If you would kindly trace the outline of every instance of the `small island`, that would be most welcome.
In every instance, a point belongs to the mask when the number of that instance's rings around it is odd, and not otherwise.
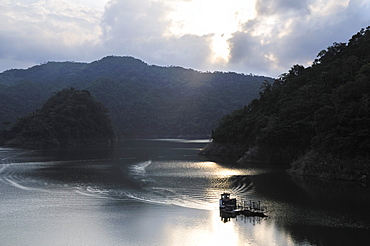
[[[107,109],[100,103],[96,101],[89,91],[85,90],[77,90],[70,88],[58,92],[53,96],[47,100],[40,110],[37,110],[18,120],[10,131],[2,131],[2,139],[3,145],[9,147],[34,148],[44,148],[74,146],[82,145],[101,144],[107,145],[112,143],[115,138],[115,132],[110,119],[107,113]]]

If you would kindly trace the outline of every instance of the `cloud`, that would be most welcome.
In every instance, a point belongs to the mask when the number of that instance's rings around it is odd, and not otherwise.
[[[26,1],[8,1],[0,4],[0,21],[5,24],[0,26],[0,70],[21,67],[26,67],[52,60],[61,61],[65,60],[88,61],[95,60],[107,55],[129,55],[134,56],[152,64],[163,65],[176,65],[195,68],[201,70],[211,68],[208,65],[211,54],[210,44],[212,35],[193,35],[187,34],[178,36],[168,35],[173,20],[167,17],[172,10],[171,1],[128,0],[124,1],[112,0],[107,3],[104,10],[100,11],[82,4],[78,4],[73,0],[60,1],[54,0],[28,0]]]
[[[21,4],[14,2],[6,6],[1,6],[1,17],[4,22],[3,22],[7,28],[2,27],[2,31],[6,31],[14,33],[26,40],[30,37],[31,39],[35,37],[42,37],[47,40],[51,40],[65,43],[67,45],[71,45],[78,44],[82,42],[94,39],[97,33],[99,33],[97,18],[98,19],[100,14],[87,8],[83,9],[82,6],[75,5],[68,2],[52,0],[47,1],[40,1],[27,5]]]
[[[162,2],[141,0],[129,0],[123,1],[115,0],[111,0],[106,6],[104,15],[103,16],[102,24],[104,32],[104,38],[107,39],[118,38],[125,39],[134,39],[156,37],[161,36],[168,26],[170,24],[163,17],[168,10],[166,5]]]
[[[277,76],[289,70],[289,68],[295,64],[311,65],[317,54],[322,50],[336,42],[347,42],[353,34],[357,32],[363,27],[369,26],[370,16],[365,14],[370,12],[369,4],[365,1],[353,0],[344,0],[326,1],[314,0],[298,1],[282,0],[277,1],[267,0],[257,0],[256,7],[258,13],[256,18],[245,23],[241,31],[235,32],[229,42],[231,50],[230,67],[250,69],[259,73]],[[360,16],[358,11],[362,12]]]
[[[0,3],[0,21],[2,24],[0,28],[0,62],[9,68],[13,63],[15,67],[25,65],[40,63],[50,60],[79,59],[78,55],[83,56],[91,52],[91,47],[93,46],[97,36],[101,35],[101,30],[99,24],[100,12],[82,5],[77,5],[67,1],[48,0],[50,1],[7,1],[4,3]]]
[[[129,0],[125,1],[111,0],[106,6],[101,25],[103,30],[102,46],[108,48],[107,52],[115,53],[121,55],[131,55],[143,59],[147,62],[162,65],[177,65],[202,69],[206,68],[210,54],[210,36],[206,35],[202,36],[189,34],[175,37],[167,34],[173,22],[168,17],[172,10],[171,5],[166,1]]]
[[[277,13],[285,13],[293,11],[297,13],[298,12],[302,14],[303,13],[309,13],[308,2],[310,0],[298,0],[300,1],[294,0],[257,0],[256,3],[256,7],[257,15],[274,15]]]
[[[336,42],[347,42],[351,36],[370,24],[370,2],[366,0],[248,0],[249,6],[243,1],[233,1],[227,10],[222,0],[136,0],[1,0],[0,5],[0,71],[11,68],[27,67],[51,60],[58,61],[72,60],[79,61],[89,61],[96,60],[108,55],[131,55],[151,64],[162,65],[175,65],[210,71],[222,70],[273,76],[277,76],[288,71],[294,64],[310,65],[320,51]],[[221,24],[213,25],[219,21],[224,24],[221,29]],[[227,58],[228,47],[231,52]],[[244,4],[242,8],[238,8],[240,4]],[[103,2],[107,4],[102,9]],[[217,55],[216,48],[220,49]]]

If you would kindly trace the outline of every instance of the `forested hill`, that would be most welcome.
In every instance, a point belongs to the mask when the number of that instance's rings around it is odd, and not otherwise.
[[[1,129],[9,128],[20,117],[41,107],[44,102],[57,91],[73,87],[80,90],[88,90],[106,107],[115,126],[124,137],[167,137],[190,136],[207,136],[216,125],[219,119],[224,115],[247,104],[258,96],[261,84],[266,80],[273,81],[268,77],[238,74],[230,72],[203,72],[177,67],[161,67],[147,64],[140,60],[130,57],[118,57],[110,56],[91,63],[63,62],[50,62],[24,70],[20,69],[14,69],[6,71],[0,74],[0,115]]]
[[[58,92],[47,100],[42,108],[19,119],[10,131],[2,131],[4,145],[11,146],[33,148],[61,147],[77,145],[111,144],[115,140],[114,131],[106,109],[92,97],[89,91],[83,90],[82,91],[69,88]]]
[[[259,99],[254,100],[248,105],[224,117],[217,128],[213,132],[214,148],[208,148],[209,153],[226,151],[231,148],[235,154],[242,155],[247,152],[245,159],[275,162],[291,162],[301,157],[293,169],[300,172],[309,172],[319,174],[340,172],[346,169],[358,175],[369,175],[370,131],[370,26],[356,34],[346,43],[336,43],[319,53],[312,66],[306,68],[300,65],[295,65],[286,73],[282,75],[271,84],[265,83]],[[355,164],[350,168],[345,166],[349,163]],[[345,165],[339,161],[347,161]],[[357,165],[356,171],[351,169]]]

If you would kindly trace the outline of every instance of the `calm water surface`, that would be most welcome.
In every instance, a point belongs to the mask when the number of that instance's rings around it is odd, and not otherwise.
[[[213,245],[369,245],[370,219],[370,193],[368,188],[359,184],[343,182],[329,182],[313,179],[305,180],[291,177],[284,173],[284,166],[270,166],[252,165],[242,168],[231,160],[219,160],[195,155],[207,142],[196,140],[168,140],[129,140],[114,148],[91,148],[50,151],[30,151],[4,148],[0,149],[0,245]],[[262,204],[268,207],[267,218],[247,218],[239,216],[225,223],[220,218],[218,208],[218,200],[221,193],[227,191],[239,199],[250,200],[260,200]]]

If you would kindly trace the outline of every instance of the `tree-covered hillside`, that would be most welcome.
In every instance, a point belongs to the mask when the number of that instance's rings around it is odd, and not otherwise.
[[[265,80],[272,81],[270,78],[258,76],[218,72],[200,72],[179,67],[162,67],[150,65],[131,57],[114,57],[110,56],[91,63],[59,62],[50,62],[24,70],[16,69],[10,70],[0,74],[0,120],[1,124],[0,129],[8,128],[20,117],[39,108],[54,93],[62,89],[73,87],[80,90],[89,90],[108,110],[114,124],[124,137],[150,137],[207,136],[216,125],[219,118],[228,113],[247,104],[252,100],[258,97],[261,85]]]
[[[282,75],[271,84],[265,83],[258,99],[254,100],[247,106],[223,117],[218,127],[213,131],[214,147],[205,151],[209,153],[214,153],[237,147],[239,156],[245,154],[245,159],[275,162],[291,162],[301,157],[295,164],[294,169],[300,171],[311,168],[311,172],[324,173],[323,169],[331,169],[326,172],[339,172],[348,168],[340,161],[346,161],[356,167],[356,176],[363,172],[369,174],[370,134],[370,27],[363,29],[351,38],[348,43],[336,43],[319,53],[312,66],[305,68],[300,65],[293,66],[288,73]],[[315,164],[317,171],[312,170]],[[328,162],[331,166],[325,166]]]
[[[114,131],[106,109],[92,97],[89,91],[83,90],[82,91],[72,88],[59,91],[46,102],[41,109],[19,119],[10,131],[2,131],[2,137],[5,145],[10,146],[39,148],[76,145],[87,144],[110,144],[114,139]]]

